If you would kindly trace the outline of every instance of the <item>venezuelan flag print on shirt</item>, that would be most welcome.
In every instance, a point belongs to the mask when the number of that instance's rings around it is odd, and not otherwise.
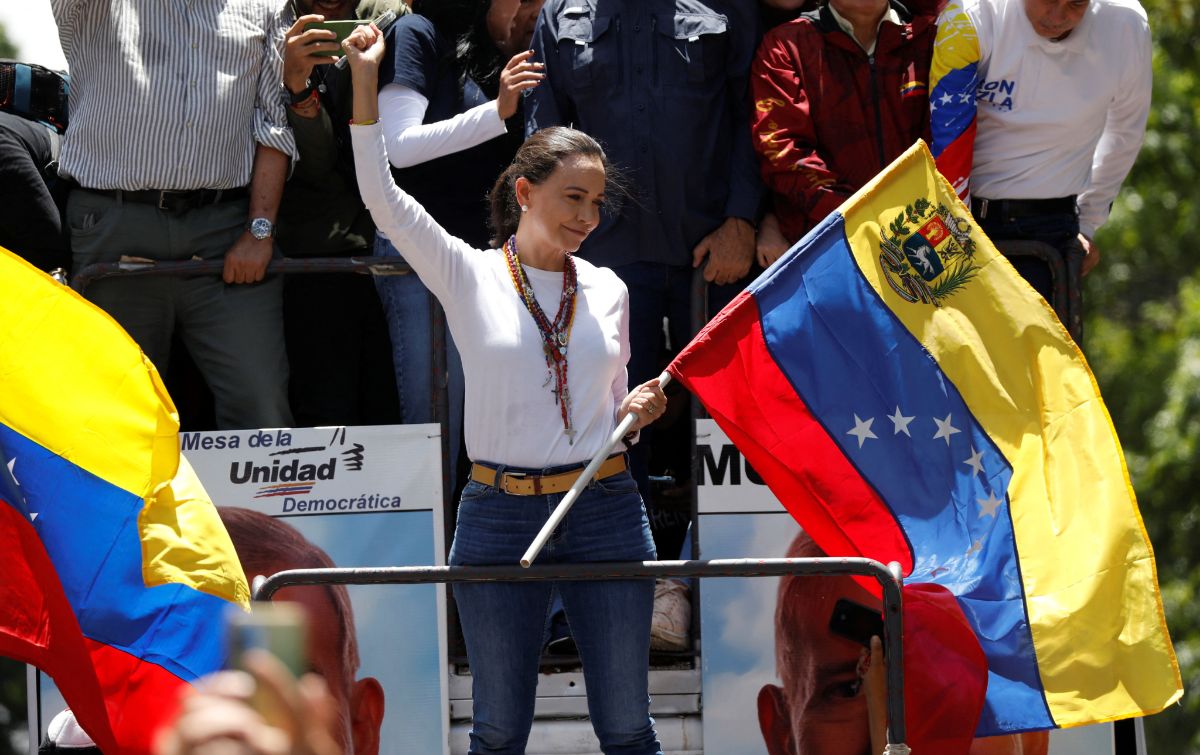
[[[968,197],[976,128],[977,91],[980,48],[976,28],[963,7],[962,0],[951,0],[940,15],[930,70],[930,120],[933,154],[940,172],[951,184],[961,199]]]
[[[79,721],[105,753],[149,753],[157,726],[172,713],[177,691],[185,684],[224,665],[222,619],[230,602],[248,607],[249,590],[229,537],[191,468],[179,454],[178,417],[156,371],[127,334],[102,311],[6,250],[0,250],[0,569],[0,653],[38,666],[52,676]]]
[[[1156,712],[1181,696],[1180,675],[1166,627],[1151,548],[1134,499],[1117,437],[1090,370],[1050,308],[999,255],[934,166],[925,145],[917,144],[789,251],[707,326],[669,368],[698,397],[804,529],[829,553],[901,562],[909,586],[952,595],[986,660],[986,697],[976,730],[978,736],[1078,725]],[[946,628],[906,624],[905,646],[952,643]],[[937,693],[955,694],[953,677],[942,690],[905,690],[938,707]],[[910,732],[926,711],[909,704]],[[906,589],[906,623],[912,603],[926,598]]]

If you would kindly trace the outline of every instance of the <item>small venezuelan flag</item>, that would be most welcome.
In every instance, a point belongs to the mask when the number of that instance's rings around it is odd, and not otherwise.
[[[1021,279],[980,231],[920,142],[799,242],[710,323],[668,369],[694,392],[800,524],[827,553],[901,562],[913,591],[906,590],[906,660],[915,645],[936,659],[938,646],[953,647],[953,621],[910,623],[910,609],[939,591],[952,596],[986,659],[986,697],[974,732],[979,736],[1080,725],[1157,712],[1181,696],[1181,679],[1166,627],[1153,557],[1113,426],[1086,362],[1047,304]],[[934,664],[951,670],[941,684],[907,690],[909,732],[918,729],[923,716],[957,697],[955,663]],[[905,662],[911,688],[915,675],[940,672]]]
[[[932,140],[931,148],[939,169],[963,199],[968,196],[977,120],[977,89],[980,51],[977,33],[960,0],[951,0],[940,14],[931,65],[930,80],[930,124]]]
[[[155,370],[128,335],[102,311],[7,251],[0,249],[0,574],[0,653],[38,666],[52,676],[81,724],[104,753],[149,753],[158,726],[171,715],[181,686],[224,665],[222,617],[230,602],[248,608],[249,588],[228,536],[197,478],[179,452],[177,413]]]

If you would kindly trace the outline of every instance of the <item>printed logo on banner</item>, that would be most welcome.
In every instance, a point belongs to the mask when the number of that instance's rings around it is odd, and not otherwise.
[[[231,463],[229,478],[234,485],[267,483],[258,488],[254,497],[261,498],[311,492],[316,480],[330,480],[335,478],[340,460],[344,471],[353,472],[362,470],[365,446],[355,443],[352,447],[335,454],[327,447],[318,446],[283,450],[271,452],[272,457],[291,457],[290,461],[283,458],[274,458],[270,465],[256,463],[252,460]]]

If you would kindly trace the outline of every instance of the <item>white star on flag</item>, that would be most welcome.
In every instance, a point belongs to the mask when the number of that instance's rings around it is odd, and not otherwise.
[[[894,426],[894,435],[902,432],[910,437],[912,436],[908,428],[909,423],[916,417],[907,417],[902,414],[899,407],[897,406],[894,414],[889,417]]]
[[[975,540],[969,548],[966,555],[969,557],[981,551],[982,547],[982,544],[980,540]]]
[[[855,427],[848,431],[847,434],[856,437],[858,441],[858,447],[861,448],[866,439],[878,439],[871,429],[873,422],[873,417],[869,418],[865,421],[861,419],[855,413],[854,417],[855,423]]]
[[[983,474],[984,471],[982,463],[982,452],[976,451],[972,446],[972,455],[963,463],[971,467],[975,474]]]
[[[1003,503],[1003,499],[997,499],[994,492],[989,492],[988,499],[977,499],[977,502],[980,506],[979,519],[987,516],[996,517],[996,511]]]
[[[15,465],[16,461],[15,457],[6,464],[8,472],[14,484],[19,488],[21,484],[15,475]],[[30,521],[34,520],[38,517],[38,512],[30,512]]]
[[[944,93],[939,100],[941,104],[949,104],[953,102],[953,96],[949,93]]]
[[[948,414],[944,420],[940,420],[935,417],[933,418],[938,428],[937,432],[932,439],[945,439],[947,446],[949,445],[951,435],[961,432],[960,430],[952,426],[951,421],[951,414]]]

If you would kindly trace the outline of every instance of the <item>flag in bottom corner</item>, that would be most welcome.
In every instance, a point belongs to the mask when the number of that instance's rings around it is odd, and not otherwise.
[[[6,576],[0,584],[0,654],[38,666],[53,678],[79,722],[103,752],[149,753],[157,730],[173,713],[177,693],[189,682],[224,665],[223,615],[229,605],[248,607],[249,589],[226,531],[178,450],[178,418],[155,370],[126,333],[102,311],[5,250],[0,250],[0,509],[0,569]]]

